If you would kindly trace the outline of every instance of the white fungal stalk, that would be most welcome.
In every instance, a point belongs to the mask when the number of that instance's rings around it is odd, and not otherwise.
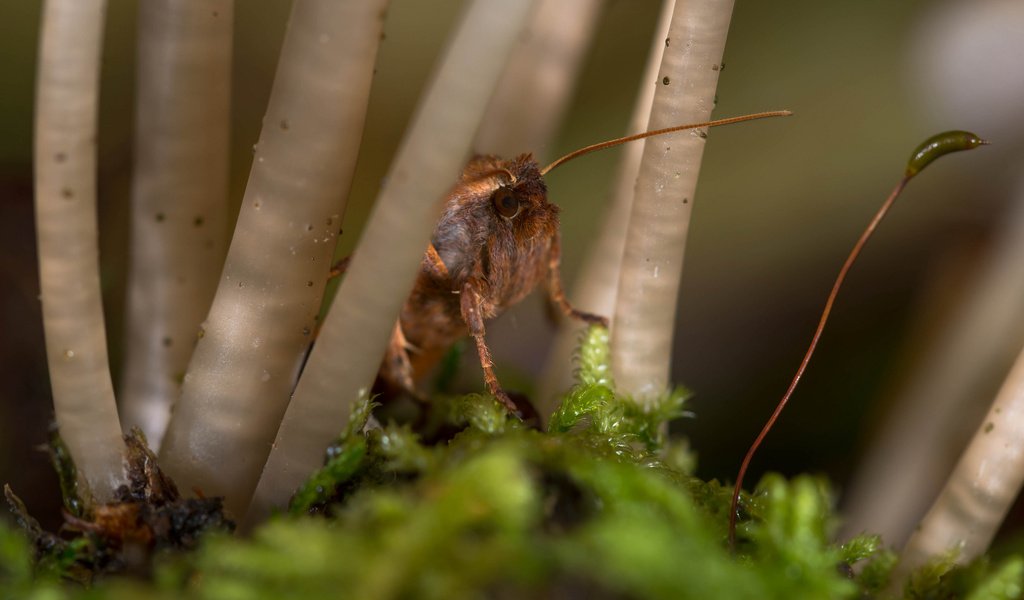
[[[322,464],[325,448],[344,428],[352,403],[371,385],[402,305],[411,290],[445,196],[459,176],[490,95],[528,12],[528,0],[477,0],[470,5],[428,89],[395,160],[359,244],[298,385],[270,455],[248,519],[252,521],[285,504],[298,485]]]
[[[148,0],[139,6],[137,90],[130,266],[128,284],[125,362],[119,409],[124,430],[139,425],[153,450],[158,449],[170,416],[170,405],[180,392],[182,379],[196,341],[196,333],[209,308],[220,274],[227,238],[227,189],[233,0],[208,0],[184,3],[173,0]]]
[[[80,475],[97,501],[110,501],[117,486],[123,482],[123,446],[109,368],[99,277],[96,205],[96,128],[99,68],[106,3],[102,0],[48,0],[44,3],[37,84],[35,134],[35,205],[42,308],[48,364],[57,422],[62,436],[74,458]]]
[[[638,142],[627,144],[623,149],[609,206],[605,210],[600,232],[582,267],[570,297],[579,309],[603,316],[613,315],[618,288],[621,260],[625,244],[636,181],[645,144]],[[544,416],[552,414],[560,397],[573,383],[572,353],[579,344],[579,336],[584,326],[575,321],[563,319],[551,348],[538,393],[539,413]],[[640,88],[629,124],[628,134],[638,133],[647,129],[656,87],[656,82],[675,1],[665,0],[653,36]]]
[[[619,388],[642,403],[667,391],[676,307],[691,211],[706,138],[706,131],[698,130],[660,136],[646,140],[635,193],[621,269],[611,348],[613,372]],[[732,0],[681,0],[675,5],[658,78],[659,84],[652,107],[649,130],[680,124],[707,121],[711,113],[733,6]]]
[[[181,398],[177,401],[161,452],[162,464],[183,489],[198,489],[207,495],[224,495],[227,509],[240,516],[251,496],[292,391],[300,363],[311,341],[360,141],[374,63],[382,29],[386,0],[296,0],[293,6],[270,99],[239,218],[213,304],[185,376]]]
[[[509,158],[530,151],[540,160],[547,156],[547,150],[567,108],[585,52],[589,46],[603,0],[536,0],[531,8],[529,20],[519,37],[492,95],[473,145],[473,151]]]
[[[935,502],[903,549],[898,573],[892,581],[900,582],[906,574],[932,557],[954,549],[958,551],[957,562],[964,564],[981,555],[988,547],[996,532],[1024,484],[1024,351],[1022,351],[987,414]]]

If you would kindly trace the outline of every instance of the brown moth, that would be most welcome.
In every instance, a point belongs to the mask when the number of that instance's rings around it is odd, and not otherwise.
[[[575,310],[565,298],[560,277],[559,207],[548,201],[546,186],[536,161],[528,153],[507,161],[489,155],[472,158],[446,201],[444,211],[434,231],[414,287],[401,312],[379,375],[389,384],[412,392],[416,378],[432,366],[453,343],[468,334],[474,339],[488,390],[513,412],[519,411],[497,381],[485,339],[485,320],[493,318],[528,295],[538,284],[545,283],[550,298],[566,315],[591,323],[607,325],[607,318]]]
[[[485,320],[494,318],[529,294],[541,283],[545,284],[550,301],[569,317],[607,327],[609,319],[575,309],[565,297],[560,274],[559,207],[548,200],[544,176],[552,169],[583,154],[632,141],[676,131],[722,125],[761,118],[788,115],[790,111],[773,111],[652,131],[588,146],[573,152],[542,169],[529,153],[507,161],[493,156],[477,156],[470,160],[445,202],[443,213],[434,231],[414,287],[399,315],[378,378],[389,388],[408,392],[419,399],[415,384],[457,340],[468,335],[474,339],[488,390],[514,414],[523,416],[497,380],[485,338]]]

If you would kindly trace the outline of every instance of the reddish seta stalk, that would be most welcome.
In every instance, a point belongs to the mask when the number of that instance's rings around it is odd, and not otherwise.
[[[735,544],[735,530],[739,495],[745,474],[753,457],[760,445],[776,422],[802,377],[819,341],[839,290],[847,274],[877,226],[887,213],[909,180],[908,176],[901,179],[860,237],[841,269],[830,292],[818,324],[808,348],[789,386],[770,417],[748,450],[739,469],[731,501],[729,527],[729,542],[732,548]]]

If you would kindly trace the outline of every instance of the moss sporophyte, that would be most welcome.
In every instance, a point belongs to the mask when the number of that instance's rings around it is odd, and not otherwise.
[[[914,149],[907,163],[903,176],[875,214],[848,255],[838,274],[830,292],[810,343],[789,386],[766,423],[746,453],[738,472],[731,502],[729,528],[730,545],[735,545],[737,511],[744,476],[756,451],[775,423],[795,390],[817,346],[839,291],[849,271],[879,224],[886,215],[909,181],[934,160],[949,153],[973,149],[989,143],[979,136],[966,131],[952,130],[933,135]]]

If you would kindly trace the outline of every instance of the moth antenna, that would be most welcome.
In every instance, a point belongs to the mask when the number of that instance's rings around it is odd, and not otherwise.
[[[476,181],[486,179],[498,175],[504,175],[507,179],[506,185],[514,186],[517,181],[517,177],[508,169],[499,167],[485,172],[473,178],[472,181]]]
[[[557,167],[580,156],[633,141],[684,130],[706,127],[712,127],[732,124],[747,121],[766,118],[788,116],[793,115],[792,111],[786,110],[777,110],[745,115],[691,124],[687,124],[654,130],[593,144],[576,150],[561,157],[542,169],[540,173],[542,177]]]

